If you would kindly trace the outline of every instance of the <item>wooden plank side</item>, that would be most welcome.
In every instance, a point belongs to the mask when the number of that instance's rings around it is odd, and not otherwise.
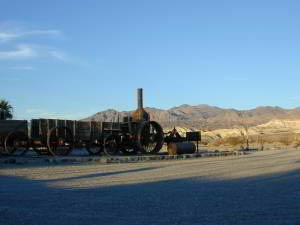
[[[49,128],[48,119],[39,119],[40,123],[39,121],[39,126],[40,132],[39,132],[42,137],[45,138],[47,137]]]
[[[91,132],[91,122],[89,121],[76,121],[76,137],[81,140],[90,140]]]
[[[49,130],[54,128],[57,127],[57,120],[55,119],[48,119],[48,125],[49,123],[48,128]]]
[[[31,122],[31,129],[30,127],[31,133],[31,138],[34,138],[35,139],[40,137],[39,121],[38,119],[37,119],[32,119]]]
[[[74,136],[76,135],[75,126],[75,122],[77,121],[71,120],[66,120],[65,125],[72,133],[73,137]]]
[[[120,129],[120,123],[116,122],[102,122],[103,130],[116,130]]]
[[[91,135],[92,139],[99,139],[101,137],[102,133],[102,122],[100,122],[92,121],[91,124]]]
[[[12,131],[16,131],[23,132],[27,134],[28,130],[28,122],[25,120],[0,120],[0,132],[1,134],[8,133]]]

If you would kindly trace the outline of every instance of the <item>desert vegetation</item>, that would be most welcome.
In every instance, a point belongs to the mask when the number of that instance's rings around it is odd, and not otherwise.
[[[272,134],[268,134],[262,133],[254,135],[246,135],[242,133],[238,136],[234,136],[220,137],[209,141],[204,135],[204,139],[201,144],[204,148],[213,149],[220,149],[237,150],[241,149],[242,150],[247,150],[251,149],[262,150],[275,149],[300,148],[300,134],[295,133],[291,132],[281,132],[283,133]]]
[[[202,135],[201,148],[211,150],[224,150],[255,149],[259,150],[280,149],[295,149],[300,148],[300,120],[274,120],[267,123],[256,126],[250,126],[242,124],[231,129],[221,129],[211,130],[205,129],[201,130]],[[181,134],[187,131],[194,131],[197,129],[192,129],[180,127],[178,129]]]

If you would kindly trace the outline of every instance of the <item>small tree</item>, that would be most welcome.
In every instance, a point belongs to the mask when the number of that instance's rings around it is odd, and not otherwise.
[[[257,142],[259,150],[262,150],[260,151],[264,150],[265,141],[264,138],[264,133],[260,128],[258,131],[259,134],[257,136]]]
[[[249,144],[249,127],[246,125],[244,124],[243,123],[239,129],[239,131],[243,141],[243,144],[241,146],[243,149],[248,150],[250,149]],[[243,145],[245,144],[246,146]]]
[[[248,150],[250,149],[249,142],[250,135],[249,134],[249,126],[248,121],[247,121],[243,112],[239,112],[238,115],[240,118],[239,126],[236,128],[238,129],[243,140],[243,144],[241,146],[242,149]],[[246,146],[243,145],[246,144]]]
[[[0,99],[0,120],[12,119],[13,117],[13,108],[9,103],[9,102],[3,99]]]

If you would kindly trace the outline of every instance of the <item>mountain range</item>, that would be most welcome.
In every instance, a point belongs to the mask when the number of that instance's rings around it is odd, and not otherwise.
[[[226,109],[208,105],[198,105],[194,106],[186,104],[166,110],[154,108],[144,108],[150,115],[151,120],[157,121],[165,128],[170,128],[175,126],[186,127],[194,129],[209,130],[232,128],[236,126],[256,126],[270,121],[276,119],[280,120],[289,119],[300,119],[300,108],[290,109],[285,109],[280,107],[266,106],[248,110]],[[119,111],[112,109],[104,110],[82,120],[109,121],[115,121],[122,120],[123,117],[130,115],[131,111]]]

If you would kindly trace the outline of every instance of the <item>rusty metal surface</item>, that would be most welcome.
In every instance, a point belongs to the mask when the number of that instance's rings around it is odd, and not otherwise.
[[[132,113],[132,117],[133,121],[149,121],[150,119],[150,115],[144,110],[143,105],[143,90],[144,89],[141,88],[137,89],[137,110],[136,110]]]
[[[192,142],[179,142],[177,143],[172,143],[168,144],[167,150],[170,156],[171,155],[190,154],[192,154],[196,152],[196,145]]]

